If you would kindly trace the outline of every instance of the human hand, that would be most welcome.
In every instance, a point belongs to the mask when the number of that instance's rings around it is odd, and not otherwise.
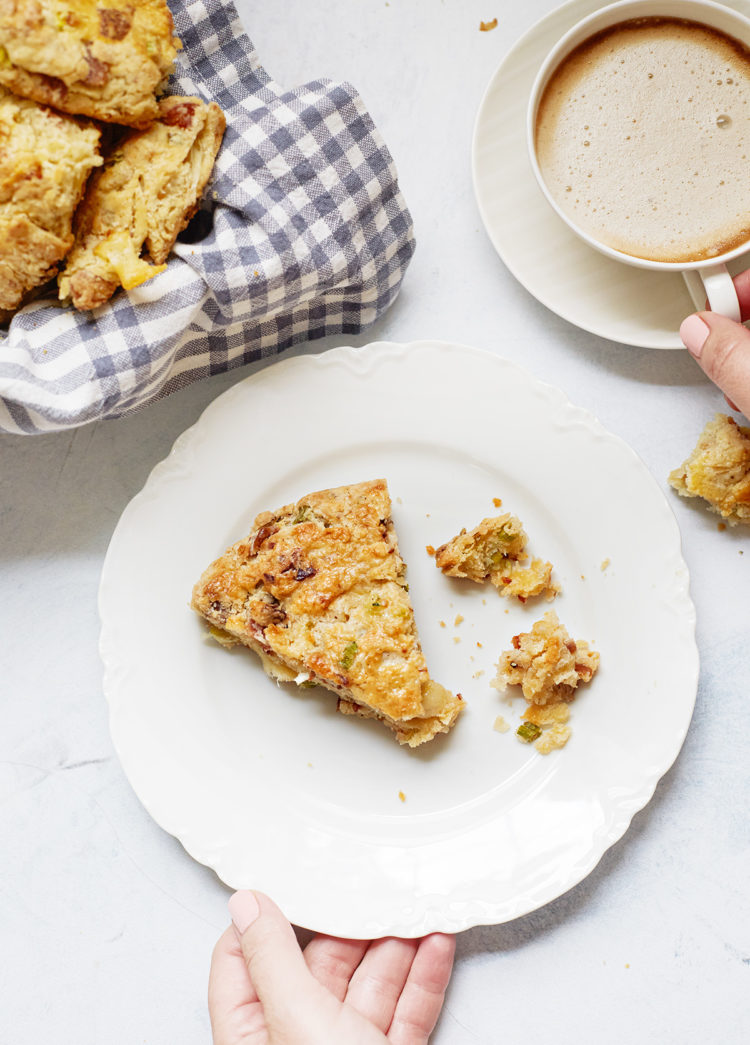
[[[293,928],[276,905],[263,894],[240,890],[231,897],[229,905],[233,923],[214,946],[207,997],[215,1045],[425,1045],[439,1015],[453,965],[455,938],[438,932],[417,941],[388,938],[372,941],[359,941],[316,935],[301,952]]]
[[[741,412],[750,419],[750,331],[742,325],[710,310],[689,315],[680,326],[680,335],[685,345],[707,375],[724,393],[731,408]],[[735,277],[734,282],[740,304],[742,320],[750,319],[750,269]]]

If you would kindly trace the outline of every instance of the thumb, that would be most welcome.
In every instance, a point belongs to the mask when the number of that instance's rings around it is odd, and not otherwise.
[[[230,915],[239,939],[251,983],[262,1006],[269,1031],[293,1031],[301,1008],[299,1004],[315,993],[316,983],[306,965],[292,927],[279,908],[265,894],[242,889],[231,896],[228,904]],[[290,999],[295,999],[295,1004],[290,1006]]]
[[[750,417],[750,331],[742,325],[714,312],[707,311],[694,314],[685,319],[680,328],[680,335],[685,345],[707,375],[721,390],[734,408],[743,412],[746,417]]]

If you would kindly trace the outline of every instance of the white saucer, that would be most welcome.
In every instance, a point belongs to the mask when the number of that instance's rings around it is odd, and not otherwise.
[[[681,274],[657,274],[613,261],[579,241],[548,205],[533,175],[527,153],[525,118],[530,89],[539,67],[552,46],[572,25],[602,5],[601,0],[572,0],[540,20],[512,48],[492,78],[477,113],[472,150],[473,183],[480,214],[491,241],[508,269],[543,305],[578,327],[623,344],[660,349],[683,348],[677,331],[683,318],[695,310]],[[748,254],[728,265],[733,274],[748,268]],[[749,0],[735,0],[725,5],[750,15]]]

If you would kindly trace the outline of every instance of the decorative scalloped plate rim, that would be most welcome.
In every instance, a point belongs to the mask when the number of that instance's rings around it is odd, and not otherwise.
[[[698,679],[695,621],[677,525],[662,491],[633,451],[555,389],[498,356],[462,345],[425,341],[408,344],[379,343],[283,360],[240,382],[215,400],[183,435],[122,514],[106,556],[100,587],[101,651],[113,742],[133,789],[154,819],[232,888],[253,887],[270,893],[296,925],[345,937],[413,936],[503,922],[535,910],[580,882],[626,830],[680,750],[691,718]],[[387,477],[420,634],[432,675],[466,697],[468,707],[452,732],[415,751],[400,747],[378,723],[338,716],[331,694],[274,685],[247,650],[226,651],[206,640],[200,623],[188,607],[190,588],[208,562],[249,531],[255,513],[296,499],[313,489],[381,476]],[[533,553],[552,560],[563,591],[552,606],[574,637],[589,639],[602,655],[600,672],[572,706],[572,739],[564,749],[545,756],[492,728],[498,714],[516,724],[524,701],[505,698],[489,685],[497,655],[551,605],[511,605],[491,588],[445,579],[424,550],[488,515],[508,510],[521,516]]]

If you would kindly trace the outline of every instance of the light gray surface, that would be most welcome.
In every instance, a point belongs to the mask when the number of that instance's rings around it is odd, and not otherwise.
[[[571,1042],[578,1044],[746,1042],[750,1031],[749,781],[747,593],[750,547],[746,531],[718,530],[716,518],[669,493],[665,476],[691,449],[704,422],[725,404],[686,353],[625,348],[582,332],[550,313],[517,284],[494,253],[481,225],[472,194],[469,158],[474,113],[492,71],[520,35],[554,5],[545,0],[499,5],[465,0],[297,0],[259,5],[240,0],[244,20],[269,72],[287,86],[322,75],[354,81],[395,155],[419,244],[401,297],[385,320],[356,341],[440,338],[480,346],[516,360],[590,410],[640,454],[669,497],[680,524],[697,612],[702,668],[696,713],[681,755],[624,837],[585,881],[552,904],[509,925],[474,929],[459,937],[457,967],[434,1045]],[[60,435],[0,438],[2,599],[0,609],[3,727],[0,731],[0,941],[4,953],[0,1041],[21,1045],[176,1045],[198,1045],[210,1040],[204,997],[211,946],[227,922],[227,890],[148,818],[125,780],[110,743],[98,652],[97,585],[107,543],[122,510],[178,436],[214,397],[250,371],[245,370],[200,383],[133,417]],[[499,28],[480,34],[478,24],[497,15]]]

